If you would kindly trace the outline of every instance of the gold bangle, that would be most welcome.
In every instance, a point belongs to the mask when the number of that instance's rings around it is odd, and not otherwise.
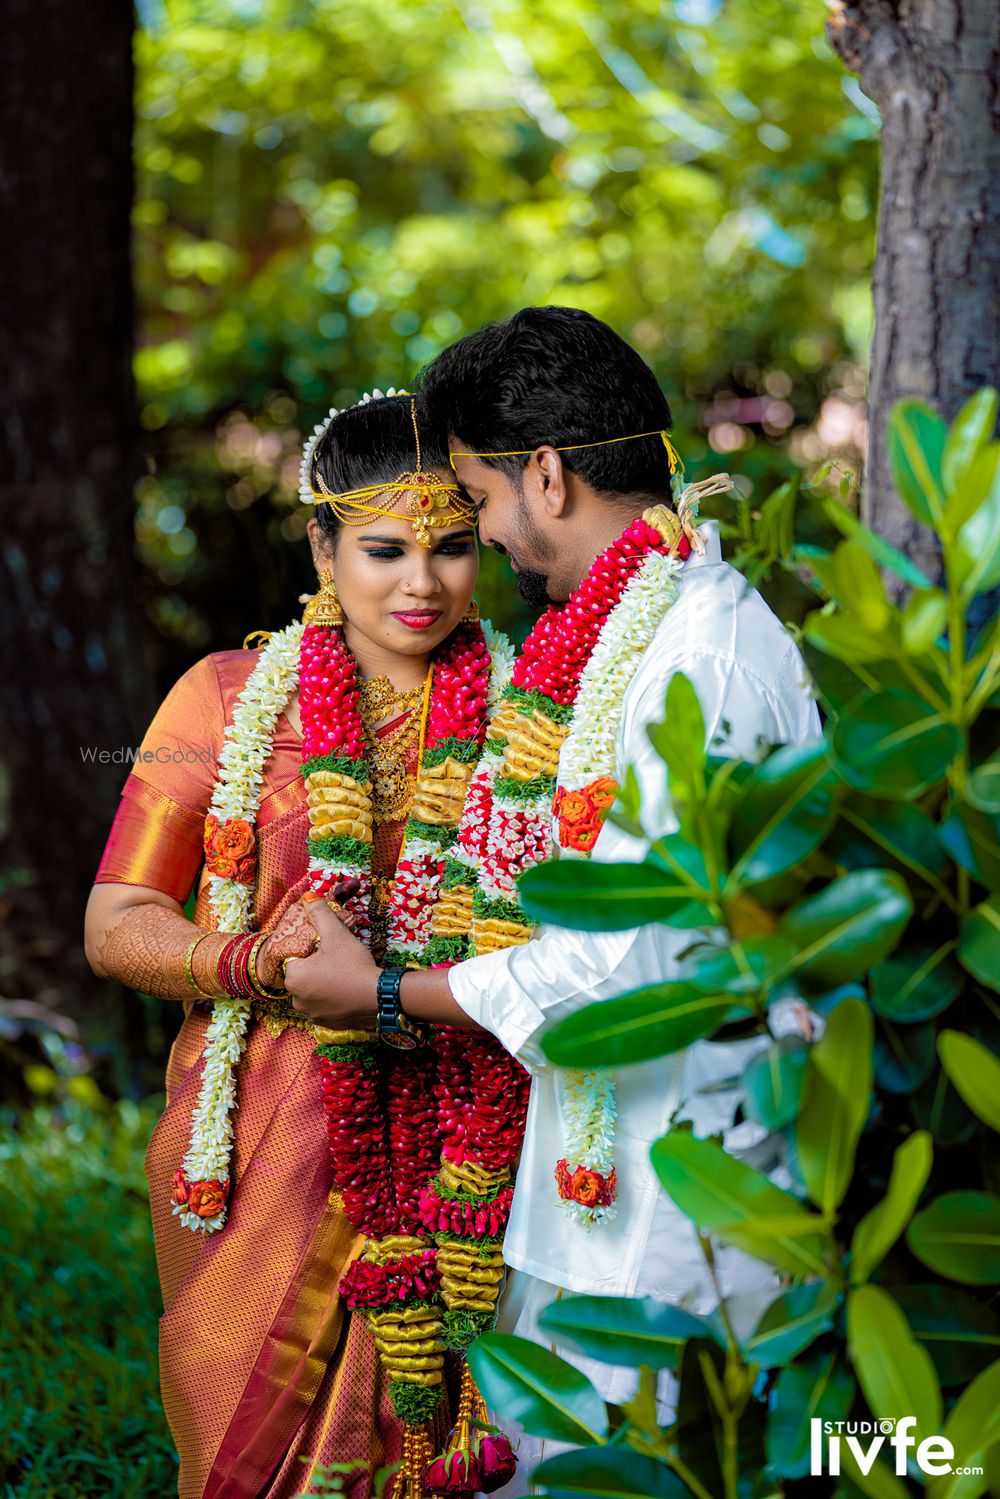
[[[248,974],[252,986],[261,997],[272,1000],[287,997],[287,989],[272,989],[265,985],[258,975],[256,969],[256,958],[259,949],[270,934],[264,932],[256,939],[251,948],[248,961]]]
[[[215,997],[203,990],[194,975],[192,963],[194,953],[197,947],[210,932],[200,932],[190,946],[186,954],[184,964],[184,971],[189,984],[199,997],[211,1000]]]

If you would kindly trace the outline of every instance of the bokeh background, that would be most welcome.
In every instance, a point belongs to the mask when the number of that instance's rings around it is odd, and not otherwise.
[[[528,303],[579,305],[612,323],[651,363],[671,399],[680,446],[693,476],[728,466],[745,501],[757,503],[798,467],[810,475],[828,459],[856,473],[862,449],[877,167],[877,113],[824,41],[822,0],[650,0],[609,6],[590,0],[469,0],[437,5],[394,0],[171,0],[145,0],[138,43],[135,248],[140,343],[135,362],[146,471],[138,486],[136,522],[164,688],[196,654],[237,644],[249,628],[284,625],[309,574],[302,540],[308,514],[295,498],[301,442],[316,420],[375,386],[407,386],[418,368],[459,335]],[[524,626],[502,572],[486,558],[483,603],[505,625]],[[737,526],[739,506],[731,499],[722,512]]]
[[[794,577],[769,567],[752,519],[786,480],[799,495],[798,535],[806,541],[831,485],[850,500],[862,453],[877,179],[877,113],[825,42],[823,0],[437,0],[140,0],[136,36],[133,239],[138,430],[133,541],[138,561],[134,646],[153,707],[195,659],[289,622],[312,575],[296,491],[301,442],[316,420],[375,386],[403,385],[451,339],[528,303],[567,302],[606,318],[644,354],[665,387],[691,478],[728,468],[736,491],[716,506],[730,555],[746,563],[785,620],[803,612]],[[175,1490],[175,1459],[156,1393],[157,1292],[141,1158],[162,1100],[163,1062],[178,1024],[177,1007],[84,976],[71,982],[63,976],[0,1005],[0,1065],[10,1096],[0,1115],[0,1488],[3,1499],[160,1499]],[[518,634],[528,623],[498,559],[486,556],[480,593],[486,612]],[[111,766],[103,793],[111,806],[126,771]],[[16,868],[0,881],[0,920],[19,876]],[[144,728],[133,691],[126,712],[137,744]],[[14,954],[27,973],[36,955]]]

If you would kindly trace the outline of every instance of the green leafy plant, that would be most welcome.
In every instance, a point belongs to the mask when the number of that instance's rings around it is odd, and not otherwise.
[[[773,749],[757,764],[709,755],[695,689],[681,676],[669,684],[664,722],[649,732],[667,767],[678,828],[654,840],[641,866],[555,861],[522,880],[525,905],[535,919],[596,931],[651,921],[713,930],[688,950],[675,978],[593,1006],[557,1024],[543,1044],[558,1065],[625,1065],[727,1035],[735,1020],[766,1034],[770,1006],[795,995],[825,1020],[819,1040],[775,1039],[747,1065],[741,1081],[742,1115],[783,1136],[790,1191],[681,1126],[654,1143],[651,1159],[663,1188],[694,1225],[708,1258],[714,1241],[741,1248],[779,1271],[783,1285],[748,1336],[737,1336],[725,1302],[704,1319],[655,1302],[585,1296],[562,1298],[542,1319],[553,1340],[640,1371],[639,1395],[622,1409],[606,1407],[589,1380],[552,1352],[511,1336],[482,1338],[470,1357],[485,1394],[529,1431],[576,1444],[536,1471],[549,1494],[732,1498],[803,1492],[899,1499],[925,1485],[932,1499],[977,1499],[1000,1470],[1000,1326],[992,1304],[1000,1279],[1000,1202],[994,1158],[1000,1111],[1000,763],[995,750],[1000,688],[1000,628],[994,620],[972,641],[965,630],[970,604],[1000,581],[1000,443],[994,441],[998,396],[988,389],[971,399],[950,429],[927,407],[908,401],[895,408],[889,436],[896,483],[909,509],[939,533],[944,556],[941,588],[833,501],[829,511],[844,539],[833,549],[793,548],[821,602],[802,631],[808,664],[828,720],[819,742]],[[954,1447],[954,1471],[930,1475],[885,1444],[843,1449],[840,1474],[820,1478],[812,1467],[810,1420],[898,1420],[910,1416],[916,1444],[941,1436]],[[657,1420],[656,1373],[666,1368],[678,1379],[675,1420]],[[904,608],[890,603],[881,578],[888,567],[912,589]],[[641,812],[631,782],[613,816],[633,828]]]
[[[159,1297],[143,1160],[147,1142],[163,1102],[153,1098],[138,1106],[127,1099],[99,1110],[71,1096],[0,1121],[0,1490],[6,1499],[158,1499],[177,1490],[178,1460],[160,1401],[156,1358]]]

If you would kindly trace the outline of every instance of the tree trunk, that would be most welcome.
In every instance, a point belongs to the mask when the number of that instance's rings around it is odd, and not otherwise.
[[[933,577],[940,577],[940,552],[933,535],[918,525],[893,492],[887,457],[886,424],[893,404],[902,397],[921,397],[950,421],[973,390],[996,381],[1000,352],[1000,11],[996,0],[840,0],[827,28],[831,42],[882,114],[882,187],[874,288],[875,326],[869,401],[869,432],[863,515],[869,525],[916,560]]]
[[[78,7],[52,0],[7,0],[0,57],[0,218],[5,234],[0,354],[0,488],[4,528],[0,554],[0,833],[5,843],[0,899],[0,993],[10,998],[44,999],[71,1012],[95,997],[98,986],[81,953],[83,908],[128,765],[87,763],[81,751],[134,744],[149,715],[143,647],[139,568],[133,545],[135,422],[131,371],[132,305],[130,250],[133,7],[125,0],[95,0]]]

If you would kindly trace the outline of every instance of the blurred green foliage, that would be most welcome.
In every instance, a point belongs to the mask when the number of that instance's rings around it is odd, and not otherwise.
[[[146,0],[138,43],[137,199],[134,217],[140,336],[136,365],[149,471],[139,484],[137,540],[150,572],[146,608],[180,666],[193,654],[237,644],[249,627],[284,625],[309,574],[304,511],[294,498],[301,436],[330,404],[345,405],[373,385],[403,384],[448,341],[527,302],[579,304],[614,324],[652,363],[672,402],[691,476],[729,466],[751,503],[794,469],[838,458],[855,468],[861,448],[877,167],[877,117],[823,40],[823,0],[639,0],[613,7],[586,0],[461,0],[449,5],[392,0]],[[481,594],[488,612],[515,628],[520,624],[506,574],[488,557]]]
[[[17,1118],[0,1117],[0,1491],[8,1499],[158,1499],[176,1489],[177,1460],[159,1401],[156,1368],[157,1321],[160,1308],[143,1162],[146,1143],[159,1110],[154,1099],[139,1107],[125,1100],[98,1113],[88,1101],[67,1100],[58,1108],[41,1105]]]

